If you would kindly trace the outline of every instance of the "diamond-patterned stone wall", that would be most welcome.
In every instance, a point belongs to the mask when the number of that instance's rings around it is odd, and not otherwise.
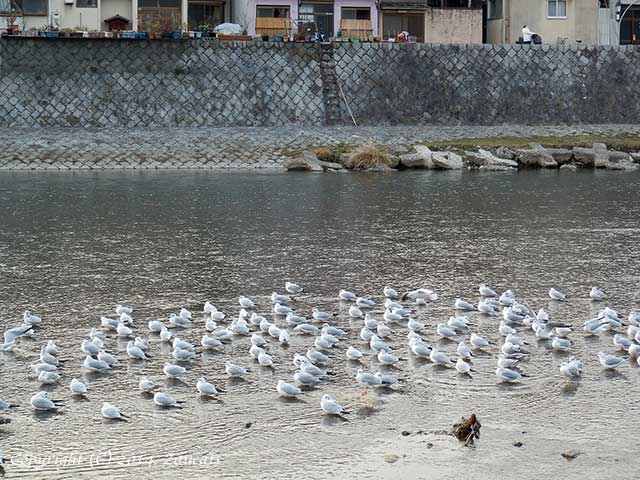
[[[364,124],[392,124],[478,125],[525,124],[628,123],[640,120],[640,49],[633,46],[469,45],[407,44],[342,44],[334,53],[338,78],[357,121]]]
[[[312,45],[303,45],[243,42],[193,41],[143,41],[9,38],[0,40],[0,124],[6,126],[161,127],[174,126],[253,126],[291,124],[314,125],[325,116],[319,68],[319,50]]]
[[[321,56],[320,45],[308,44],[248,42],[220,42],[216,40],[170,41],[134,41],[95,39],[0,38],[0,127],[64,126],[76,127],[153,127],[322,125],[326,122],[324,93],[320,68]],[[636,47],[587,46],[467,45],[338,43],[333,50],[336,77],[359,125],[456,125],[634,123],[640,116],[640,50]],[[347,123],[350,119],[341,97],[333,114],[333,123]]]

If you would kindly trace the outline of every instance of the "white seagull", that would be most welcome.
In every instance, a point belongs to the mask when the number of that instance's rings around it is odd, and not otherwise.
[[[620,357],[608,354],[604,352],[600,351],[598,354],[598,358],[601,364],[605,369],[609,369],[611,370],[615,369],[627,361],[627,358]]]
[[[549,291],[548,294],[551,299],[559,301],[562,301],[566,299],[566,294],[565,294],[558,290],[552,287]]]
[[[389,286],[385,286],[383,289],[383,293],[385,297],[390,298],[396,298],[399,296],[398,295],[397,291]]]
[[[101,411],[102,416],[106,419],[115,420],[126,420],[126,415],[122,414],[120,410],[117,406],[105,402],[102,406]]]
[[[279,394],[284,397],[291,398],[301,394],[302,390],[299,388],[282,380],[279,380],[276,386],[276,389]]]
[[[322,398],[320,404],[321,408],[326,414],[335,415],[340,415],[349,413],[338,403],[334,400],[332,396],[328,394],[324,394]]]
[[[181,404],[185,402],[177,400],[169,394],[164,392],[155,392],[153,399],[154,403],[158,406],[167,408],[171,407],[176,408],[182,408]]]
[[[496,292],[492,289],[484,284],[479,285],[479,292],[481,296],[486,297],[493,297],[497,296]]]
[[[64,405],[61,401],[55,400],[51,400],[48,395],[47,391],[41,391],[33,395],[29,402],[33,408],[37,410],[42,411],[56,410]]]
[[[285,289],[288,293],[292,294],[296,294],[304,292],[304,288],[295,283],[289,282],[287,281],[285,284]]]

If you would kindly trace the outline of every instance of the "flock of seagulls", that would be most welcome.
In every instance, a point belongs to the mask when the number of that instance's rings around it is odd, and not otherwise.
[[[420,288],[401,295],[391,287],[384,287],[382,300],[362,297],[348,290],[339,290],[338,300],[347,303],[350,320],[362,323],[360,329],[342,328],[331,323],[337,314],[313,308],[307,316],[293,308],[296,296],[304,292],[302,286],[286,281],[285,294],[273,293],[270,297],[270,315],[261,315],[255,301],[245,295],[238,298],[239,314],[230,321],[224,313],[208,301],[204,305],[201,319],[194,319],[191,311],[184,308],[164,321],[150,319],[145,327],[136,325],[133,318],[134,308],[118,304],[113,315],[100,317],[100,326],[92,327],[78,347],[84,357],[80,367],[89,372],[107,372],[115,368],[122,359],[105,347],[109,335],[126,340],[126,357],[143,363],[154,356],[150,351],[159,341],[172,346],[171,359],[164,363],[162,371],[165,378],[179,379],[188,384],[189,364],[205,351],[224,351],[226,345],[241,337],[250,338],[248,354],[261,368],[276,368],[272,350],[289,344],[291,335],[309,336],[307,351],[293,353],[292,362],[296,369],[291,379],[279,379],[274,387],[278,395],[291,398],[304,395],[306,390],[326,387],[333,372],[328,369],[338,353],[343,351],[348,361],[360,365],[354,379],[363,389],[392,388],[401,382],[385,367],[397,367],[403,360],[388,342],[393,336],[405,335],[408,350],[414,357],[427,360],[437,366],[454,369],[461,375],[473,377],[474,358],[480,350],[492,355],[497,349],[495,374],[500,382],[519,382],[528,377],[522,368],[522,361],[528,354],[522,333],[530,329],[537,339],[549,341],[555,351],[572,352],[573,326],[552,320],[543,308],[535,312],[524,302],[520,302],[511,290],[499,294],[484,284],[479,286],[480,301],[476,304],[457,297],[453,305],[455,315],[436,325],[434,334],[439,338],[450,341],[456,353],[441,351],[424,337],[430,327],[415,319],[415,307],[439,300],[438,294],[429,288]],[[631,311],[626,319],[610,307],[603,307],[595,317],[585,321],[581,327],[587,336],[613,332],[613,348],[628,355],[622,356],[602,351],[597,355],[604,369],[616,369],[633,358],[640,365],[640,311]],[[31,367],[41,385],[59,385],[69,368],[58,359],[60,351],[54,340],[49,340],[40,347],[38,361]],[[0,352],[12,352],[21,338],[45,331],[42,318],[26,310],[21,325],[5,330]],[[145,376],[138,379],[139,392],[153,395],[153,404],[165,408],[181,408],[185,402],[175,398],[153,379]],[[502,341],[497,344],[474,331],[465,312],[477,312],[490,318],[496,317],[495,325]],[[63,401],[51,398],[47,391],[41,390],[32,395],[29,405],[37,411],[56,411],[66,406]],[[583,361],[571,356],[559,369],[560,376],[571,378],[581,377],[583,370]],[[349,412],[328,393],[323,393],[320,404],[321,411],[329,415],[343,415]],[[216,397],[225,390],[201,376],[192,387],[201,396]],[[126,421],[130,418],[115,403],[103,402],[100,412],[105,419]],[[250,368],[226,360],[224,370],[229,378],[243,378],[249,374]],[[82,397],[88,395],[91,387],[74,376],[69,383],[70,394]],[[204,327],[199,346],[185,340],[183,333]],[[603,290],[593,287],[588,296],[599,303],[609,298]],[[565,302],[568,296],[552,287],[547,294],[554,301]],[[0,411],[9,411],[19,405],[0,399]],[[376,371],[365,366],[376,359],[380,368]],[[381,305],[383,313],[372,313]]]

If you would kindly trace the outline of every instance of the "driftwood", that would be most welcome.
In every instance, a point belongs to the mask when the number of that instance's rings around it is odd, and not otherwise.
[[[459,422],[453,425],[453,434],[467,446],[473,445],[475,439],[480,439],[480,431],[481,425],[475,414],[472,414],[468,419],[463,417]]]

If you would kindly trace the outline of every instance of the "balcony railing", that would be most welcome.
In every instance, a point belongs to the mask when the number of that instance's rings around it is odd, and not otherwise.
[[[349,37],[366,38],[372,35],[373,32],[371,20],[341,19],[341,31],[343,37]]]
[[[292,23],[290,18],[256,17],[256,35],[278,35],[289,36],[292,32]]]

